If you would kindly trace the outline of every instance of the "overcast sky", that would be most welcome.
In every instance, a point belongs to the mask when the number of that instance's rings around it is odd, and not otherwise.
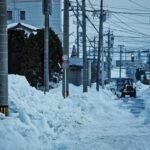
[[[136,49],[137,50],[145,48],[150,48],[150,0],[104,0],[104,10],[108,11],[107,15],[107,19],[105,23],[104,24],[104,33],[107,33],[109,27],[113,33],[115,37],[115,41],[114,46],[117,50],[119,44],[120,45],[124,45],[128,50]],[[72,14],[74,13],[70,13],[70,33],[74,32],[70,38],[70,42],[71,44],[75,44],[76,34],[76,19]],[[87,8],[85,9],[92,10],[99,10],[100,6],[100,0],[86,0]],[[88,20],[87,23],[87,33],[91,40],[92,38],[93,40],[94,35],[98,37],[98,35],[96,31],[89,22]],[[99,17],[93,17],[93,13],[87,13],[89,18],[90,18],[98,30],[99,21]],[[72,5],[76,6],[76,0],[72,0]],[[107,39],[104,38],[104,46]],[[79,0],[79,1],[81,5],[81,0]],[[82,16],[81,19],[82,21]]]

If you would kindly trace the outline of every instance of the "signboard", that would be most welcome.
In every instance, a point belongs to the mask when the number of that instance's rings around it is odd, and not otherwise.
[[[62,56],[62,60],[65,61],[69,61],[69,56],[65,54],[65,55]]]
[[[69,67],[69,63],[67,62],[63,62],[62,67],[64,69],[70,68]]]

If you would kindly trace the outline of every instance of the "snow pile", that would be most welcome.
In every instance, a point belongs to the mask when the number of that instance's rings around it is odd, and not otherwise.
[[[149,87],[148,85],[145,85],[139,81],[136,83],[136,90],[140,92],[140,94],[144,92],[143,91],[147,90]]]
[[[145,100],[145,108],[144,117],[145,115],[144,123],[146,124],[150,124],[150,116],[149,118],[150,114],[150,98],[149,100],[150,94],[150,86],[148,85],[146,85],[142,84],[139,80],[136,84],[136,88],[137,90],[138,96]]]
[[[148,88],[142,91],[144,92],[141,94],[142,96],[145,100],[146,105],[145,112],[145,118],[144,123],[146,124],[150,124],[150,90],[149,86],[145,86]],[[144,89],[144,88],[143,87],[143,89]]]
[[[141,140],[139,130],[142,131],[142,129],[136,128],[136,124],[139,124],[139,120],[135,120],[132,114],[125,110],[119,108],[121,102],[117,101],[113,101],[115,98],[110,91],[100,89],[100,92],[96,92],[95,87],[91,88],[88,93],[84,94],[82,92],[82,87],[76,87],[70,84],[70,95],[67,99],[63,99],[61,93],[61,84],[58,88],[51,90],[48,94],[44,95],[41,91],[38,91],[30,86],[24,77],[15,75],[9,75],[9,117],[5,118],[4,115],[0,114],[0,150],[70,150],[115,150],[117,145],[118,150],[123,149],[130,150],[130,149],[134,150],[135,143]],[[135,147],[141,148],[145,143],[149,143],[145,141]],[[137,139],[130,139],[131,135],[137,135]],[[117,139],[116,143],[112,144],[116,137]],[[149,142],[150,138],[145,137]],[[122,143],[118,144],[119,140]],[[129,136],[129,140],[126,136]]]

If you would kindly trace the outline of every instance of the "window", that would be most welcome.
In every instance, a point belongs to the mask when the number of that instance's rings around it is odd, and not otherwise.
[[[8,20],[12,20],[12,11],[7,11],[7,18]]]
[[[21,20],[25,20],[25,11],[20,11],[20,18]]]

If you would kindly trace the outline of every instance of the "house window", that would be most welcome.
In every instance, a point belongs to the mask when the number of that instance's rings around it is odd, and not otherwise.
[[[12,20],[12,11],[7,11],[7,18],[8,20]]]
[[[25,20],[25,11],[20,11],[20,18],[21,20]]]

